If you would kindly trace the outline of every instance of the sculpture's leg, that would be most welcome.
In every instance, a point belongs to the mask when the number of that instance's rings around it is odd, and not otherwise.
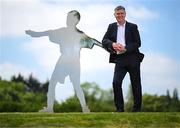
[[[41,110],[38,112],[51,112],[49,113],[53,112],[53,109],[55,97],[55,87],[57,83],[57,82],[53,76],[54,76],[53,74],[50,80],[49,86],[48,86],[47,101],[47,107],[45,107]]]
[[[82,109],[83,112],[86,113],[90,112],[90,111],[87,105],[86,104],[85,97],[82,89],[80,85],[80,77],[76,79],[73,79],[71,80],[76,94],[80,102]]]
[[[48,89],[47,98],[47,108],[51,110],[53,110],[54,103],[55,97],[55,87],[57,83],[56,79],[55,81],[53,77],[50,81]]]

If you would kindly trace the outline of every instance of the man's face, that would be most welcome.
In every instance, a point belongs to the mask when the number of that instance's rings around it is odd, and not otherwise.
[[[124,23],[125,22],[126,12],[123,10],[116,10],[114,14],[114,16],[115,16],[118,23]]]

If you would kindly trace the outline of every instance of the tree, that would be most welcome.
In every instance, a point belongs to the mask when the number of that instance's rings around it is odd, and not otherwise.
[[[38,92],[40,92],[41,88],[40,90],[40,82],[34,77],[33,77],[32,73],[27,80],[25,82],[27,86],[27,91]]]
[[[176,102],[177,101],[179,100],[178,95],[178,91],[176,87],[173,92],[173,98]]]
[[[175,88],[173,91],[173,96],[171,100],[170,109],[170,111],[177,112],[175,111],[180,111],[180,102],[178,96],[178,90]]]
[[[108,90],[104,90],[100,89],[98,85],[95,83],[89,83],[87,82],[82,84],[82,87],[85,93],[85,96],[88,102],[89,106],[91,110],[92,111],[96,112],[109,111],[113,111],[115,110],[114,106],[113,97],[113,93],[112,89]]]
[[[11,81],[1,80],[0,81],[0,112],[36,112],[46,104],[46,95],[49,83],[48,79],[45,83],[38,82],[40,81],[31,75],[26,79],[20,74],[17,76],[12,76]],[[96,83],[90,83],[86,82],[81,85],[84,91],[87,102],[92,112],[110,112],[115,111],[115,107],[113,97],[113,91],[112,89],[106,90],[101,89]],[[180,110],[180,103],[178,95],[178,90],[174,89],[172,97],[170,95],[169,90],[167,90],[166,95],[158,96],[156,95],[144,94],[142,98],[142,111],[155,112],[166,112],[164,111],[179,112]],[[75,94],[74,96],[70,97],[65,101],[60,104],[56,101],[54,106],[55,112],[79,112],[81,111],[81,107],[77,98]],[[127,97],[127,101],[125,104],[125,110],[129,112],[132,107],[133,103],[133,97],[131,87],[131,85],[129,85],[128,95]]]
[[[38,93],[30,92],[26,90],[26,84],[19,82],[14,82],[2,80],[0,82],[0,112],[36,112],[45,105],[46,99],[46,95],[44,92]]]
[[[166,92],[166,105],[167,111],[170,111],[171,101],[172,103],[170,93],[168,89]]]
[[[16,82],[26,83],[25,82],[25,81],[24,77],[20,74],[18,74],[17,78],[14,74],[11,78],[11,81]]]
[[[114,106],[113,97],[113,93],[112,89],[108,90],[104,90],[100,89],[98,85],[95,83],[90,83],[86,82],[81,85],[83,89],[87,103],[88,104],[91,111],[92,112],[105,112],[111,111],[111,112],[115,110]],[[61,105],[55,104],[55,111],[58,112],[80,112],[81,110],[81,109],[80,105],[76,96],[75,95],[69,98],[65,101],[60,104]]]

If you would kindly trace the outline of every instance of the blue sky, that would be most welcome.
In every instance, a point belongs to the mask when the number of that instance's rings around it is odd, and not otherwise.
[[[143,93],[158,94],[158,95],[165,94],[168,88],[172,94],[173,89],[177,88],[180,93],[180,32],[180,11],[179,7],[180,3],[179,0],[128,0],[124,1],[108,0],[99,0],[98,2],[94,0],[13,0],[1,0],[0,3],[0,60],[0,76],[4,79],[9,79],[12,75],[20,73],[27,77],[31,73],[41,81],[45,81],[50,78],[56,62],[60,55],[58,46],[50,42],[47,37],[39,38],[31,38],[24,33],[24,30],[31,29],[37,31],[41,31],[63,27],[65,26],[66,18],[67,13],[71,10],[78,10],[81,14],[81,20],[77,27],[88,35],[95,38],[100,41],[101,41],[109,23],[116,21],[113,15],[113,10],[117,5],[121,5],[125,6],[127,13],[127,21],[135,23],[138,25],[141,37],[142,45],[140,49],[146,55],[142,65],[142,79]],[[96,82],[103,89],[108,89],[112,87],[111,84],[113,75],[114,65],[108,63],[109,54],[104,50],[95,46],[92,50],[88,49],[81,49],[81,82]],[[72,86],[67,77],[65,85],[57,85],[56,92],[56,99],[60,101],[66,98],[74,93]],[[128,73],[123,83],[124,94],[127,94],[127,90],[129,83]]]

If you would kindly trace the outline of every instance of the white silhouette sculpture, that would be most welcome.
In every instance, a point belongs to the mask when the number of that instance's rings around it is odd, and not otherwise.
[[[94,44],[98,45],[98,46],[102,47],[101,43],[95,39],[89,37],[83,32],[77,29],[76,25],[77,25],[80,19],[80,14],[77,10],[73,10],[68,13],[67,18],[67,22],[66,20],[67,27],[60,28],[55,30],[50,30],[42,32],[37,32],[29,30],[26,31],[26,34],[30,35],[32,37],[37,37],[48,36],[50,41],[60,45],[60,49],[61,55],[59,59],[56,64],[55,68],[50,80],[48,88],[47,99],[47,107],[45,107],[39,112],[53,112],[53,109],[55,97],[55,87],[58,81],[62,84],[64,83],[65,77],[69,75],[70,80],[72,83],[76,94],[80,102],[82,109],[83,112],[90,112],[90,111],[86,103],[83,91],[80,85],[80,52],[81,48],[92,48]]]

